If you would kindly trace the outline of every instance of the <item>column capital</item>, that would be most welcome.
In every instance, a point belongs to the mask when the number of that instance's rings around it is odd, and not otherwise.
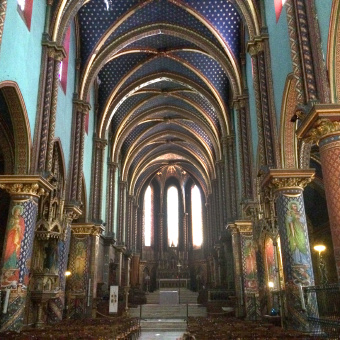
[[[252,56],[256,56],[259,52],[264,51],[264,43],[268,38],[268,34],[263,34],[261,35],[256,37],[252,40],[247,43],[247,52]]]
[[[56,42],[45,39],[42,43],[43,46],[47,47],[49,57],[53,58],[56,60],[60,61],[64,59],[67,55],[67,54],[64,47],[62,46],[57,45],[57,43]]]
[[[231,223],[232,224],[228,224],[226,228],[226,230],[230,231],[231,235],[235,235],[235,234],[239,233],[239,229],[237,228],[235,224]]]
[[[307,142],[319,143],[320,140],[333,135],[340,135],[340,105],[336,104],[315,104],[313,106],[308,114],[304,116],[302,122],[298,128],[296,134],[299,139],[303,139]]]
[[[82,211],[79,205],[68,203],[69,204],[65,204],[64,210],[65,208],[65,214],[67,222],[71,224],[72,220],[77,219],[82,213]]]
[[[91,106],[88,102],[78,99],[74,99],[73,102],[78,112],[81,112],[87,114],[91,108]]]
[[[96,148],[104,149],[107,145],[107,140],[105,139],[98,138],[94,138],[94,140]]]
[[[237,228],[240,233],[241,234],[252,233],[253,229],[253,225],[252,221],[248,220],[236,220],[234,223],[235,227]]]
[[[274,190],[274,192],[277,191],[290,189],[297,190],[302,190],[314,179],[315,171],[314,169],[270,169],[264,178],[261,184],[262,187],[266,187]]]
[[[24,175],[0,175],[0,188],[5,190],[11,195],[26,195],[30,196],[39,197],[44,195],[52,190],[53,188],[52,184],[48,182],[45,178],[35,175],[30,176]]]
[[[76,224],[72,224],[71,229],[73,234],[78,235],[95,235],[95,236],[103,234],[104,228],[102,225],[98,225],[91,223],[74,223]]]

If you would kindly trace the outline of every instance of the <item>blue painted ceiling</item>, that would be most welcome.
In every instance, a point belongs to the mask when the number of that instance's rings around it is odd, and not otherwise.
[[[97,101],[98,115],[96,121],[100,121],[104,111],[114,112],[109,126],[105,126],[115,137],[119,128],[127,115],[132,115],[127,122],[135,121],[144,116],[144,120],[129,132],[118,151],[120,159],[124,159],[137,137],[142,135],[148,128],[153,127],[144,137],[163,131],[167,135],[182,132],[207,145],[213,157],[218,157],[218,152],[210,138],[216,132],[215,139],[220,139],[227,124],[225,118],[228,113],[231,95],[229,75],[226,74],[227,64],[222,65],[220,55],[224,54],[225,61],[232,57],[232,64],[239,66],[241,17],[230,0],[116,0],[112,1],[90,0],[78,12],[81,72],[85,72],[93,55],[98,59],[102,52],[111,48],[110,44],[119,41],[123,42],[118,50],[110,50],[110,54],[93,73],[97,75],[98,87]],[[197,117],[201,124],[183,119],[177,124],[169,124],[165,118],[181,116],[182,109]],[[198,149],[190,145],[190,152],[192,157],[208,162],[208,158]],[[130,173],[138,162],[153,146],[148,145],[135,157]],[[180,145],[170,145],[156,148],[165,153],[181,149]],[[126,95],[126,99],[118,105],[120,95]],[[148,118],[143,114],[152,109],[153,114]],[[155,29],[156,25],[167,27],[167,30]],[[151,28],[155,28],[152,33],[148,32]],[[106,3],[112,3],[108,8]],[[129,35],[129,40],[123,41]],[[164,110],[167,106],[172,109]],[[160,111],[157,115],[157,107]]]

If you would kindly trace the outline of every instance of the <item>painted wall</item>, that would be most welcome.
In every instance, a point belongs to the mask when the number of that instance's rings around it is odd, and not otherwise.
[[[61,141],[63,149],[65,160],[65,165],[67,170],[69,169],[71,146],[71,137],[72,119],[73,107],[72,102],[74,90],[75,76],[76,45],[74,24],[72,24],[70,37],[69,56],[68,68],[67,81],[66,93],[65,94],[62,88],[60,83],[59,86],[58,94],[57,111],[57,115],[55,131],[55,137],[59,137]]]
[[[325,60],[327,56],[327,47],[328,41],[329,25],[331,12],[332,4],[332,0],[315,0],[315,2],[319,24],[321,36],[323,53],[324,55]],[[333,1],[337,1],[339,0],[335,0]]]
[[[289,39],[287,22],[286,11],[284,7],[277,24],[275,14],[274,1],[270,1],[265,1],[266,22],[268,27],[271,59],[271,63],[273,78],[273,82],[275,105],[277,120],[280,123],[280,117],[282,98],[285,84],[285,80],[288,74],[292,72],[292,65]]]
[[[0,54],[0,81],[9,80],[17,82],[23,96],[28,114],[32,137],[33,139],[35,119],[37,108],[42,47],[41,42],[44,25],[46,4],[46,0],[34,0],[30,32],[17,10],[17,1],[11,0],[7,2],[7,8]]]
[[[89,207],[90,195],[91,178],[92,162],[93,143],[94,125],[94,115],[95,99],[94,90],[92,86],[91,90],[89,103],[90,101],[91,108],[89,112],[88,134],[85,133],[84,148],[83,170],[85,183],[86,187],[87,207]],[[89,209],[86,210],[89,211]]]

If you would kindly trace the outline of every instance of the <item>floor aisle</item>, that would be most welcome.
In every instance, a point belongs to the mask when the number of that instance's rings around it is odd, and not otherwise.
[[[175,340],[180,339],[183,335],[185,333],[181,332],[168,332],[146,331],[142,331],[140,337],[139,336],[138,340]]]

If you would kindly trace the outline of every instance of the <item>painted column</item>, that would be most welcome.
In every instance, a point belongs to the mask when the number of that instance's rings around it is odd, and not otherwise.
[[[135,252],[138,248],[137,246],[138,228],[138,212],[139,206],[137,202],[137,200],[135,200],[133,206],[133,241],[132,248]]]
[[[188,246],[188,213],[184,212],[183,215],[183,244],[184,256],[185,260],[187,258]]]
[[[256,256],[255,245],[253,239],[253,226],[251,221],[236,221],[235,224],[239,231],[240,235],[240,242],[242,267],[243,287],[245,307],[246,318],[249,320],[260,320],[261,318],[259,300],[258,286],[257,269]]]
[[[158,239],[159,245],[159,249],[161,256],[159,257],[163,258],[164,248],[164,213],[160,213],[158,214],[159,218],[159,241]]]
[[[115,197],[116,187],[116,176],[118,165],[117,163],[111,162],[110,162],[108,166],[108,186],[107,193],[108,191],[107,202],[107,213],[106,217],[107,225],[106,234],[109,235],[114,235],[114,229],[115,213],[116,195]]]
[[[127,233],[126,231],[127,237],[127,248],[131,250],[132,248],[132,244],[133,226],[133,210],[134,200],[134,196],[130,195],[128,196],[127,213],[127,227],[126,225]]]
[[[125,181],[120,181],[119,194],[119,217],[118,232],[117,239],[118,237],[118,242],[123,243],[127,242],[126,241],[126,204],[127,186],[127,182]]]
[[[79,100],[73,100],[73,110],[74,114],[73,119],[73,135],[76,137],[72,139],[72,148],[73,156],[71,160],[72,164],[71,169],[71,179],[70,202],[77,202],[80,204],[82,197],[82,182],[83,160],[84,149],[85,129],[85,119],[87,114],[89,114],[90,104]]]
[[[212,206],[211,204],[212,213],[211,217],[212,221],[212,231],[213,239],[212,237],[213,245],[217,242],[218,238],[219,217],[218,200],[218,195],[217,190],[218,192],[217,180],[213,178],[212,183]]]
[[[92,220],[97,222],[101,222],[102,192],[103,191],[102,184],[103,175],[104,155],[105,148],[107,144],[107,140],[96,138],[94,140],[94,168],[92,172],[93,173],[92,184],[92,192],[91,216]]]
[[[82,318],[84,314],[91,315],[93,301],[96,297],[97,279],[97,274],[99,243],[99,237],[103,231],[103,227],[89,223],[77,223],[71,225],[72,233],[69,258],[69,270],[71,271],[71,275],[68,279],[67,286],[67,316],[73,318]]]
[[[31,259],[33,248],[39,197],[43,195],[52,188],[49,183],[39,176],[23,176],[0,176],[0,187],[10,193],[11,197],[8,222],[5,237],[4,248],[1,260],[1,281],[0,279],[1,290],[9,289],[9,296],[6,312],[1,314],[0,321],[0,332],[9,330],[16,331],[20,331],[23,324],[24,313],[30,276]]]
[[[334,105],[316,104],[312,109],[305,120],[304,119],[297,132],[298,138],[303,138],[308,142],[319,143],[321,164],[326,197],[327,201],[327,205],[333,244],[335,261],[338,279],[340,283],[340,203],[339,197],[340,191],[338,183],[340,176],[340,105],[332,104]]]
[[[310,182],[314,175],[314,170],[278,170],[272,169],[264,179],[262,185],[270,188],[274,193],[276,197],[276,206],[282,254],[283,269],[284,269],[286,304],[285,308],[286,312],[284,323],[285,322],[289,328],[307,332],[311,330],[304,309],[303,302],[300,292],[301,287],[312,286],[315,284],[314,279],[306,217],[303,198],[303,188]],[[314,313],[318,313],[315,311],[308,311]],[[313,306],[313,302],[309,304]]]
[[[235,313],[237,317],[242,317],[245,315],[244,302],[243,279],[242,276],[242,262],[241,253],[240,238],[240,234],[238,229],[235,224],[229,224],[227,228],[230,231],[232,239],[232,247],[234,266],[235,289],[237,300],[237,304]]]
[[[123,286],[122,285],[122,281],[123,263],[123,252],[124,252],[126,248],[124,246],[120,246],[116,245],[115,248],[117,253],[118,265],[117,275],[117,279],[116,281],[119,287]]]
[[[217,185],[218,191],[217,189],[218,198],[218,202],[219,218],[218,231],[218,235],[220,235],[222,230],[223,230],[224,224],[224,213],[223,215],[224,207],[223,195],[222,193],[223,189],[222,170],[223,166],[223,162],[222,161],[218,161],[217,163],[216,161],[217,179]]]
[[[59,86],[59,72],[62,59],[66,56],[66,52],[62,46],[57,46],[55,42],[51,42],[47,40],[42,43],[45,49],[46,60],[45,77],[44,91],[42,99],[41,133],[37,153],[38,157],[37,162],[37,168],[39,172],[47,171],[48,172],[52,171],[52,162],[54,141],[56,117],[58,92]]]

